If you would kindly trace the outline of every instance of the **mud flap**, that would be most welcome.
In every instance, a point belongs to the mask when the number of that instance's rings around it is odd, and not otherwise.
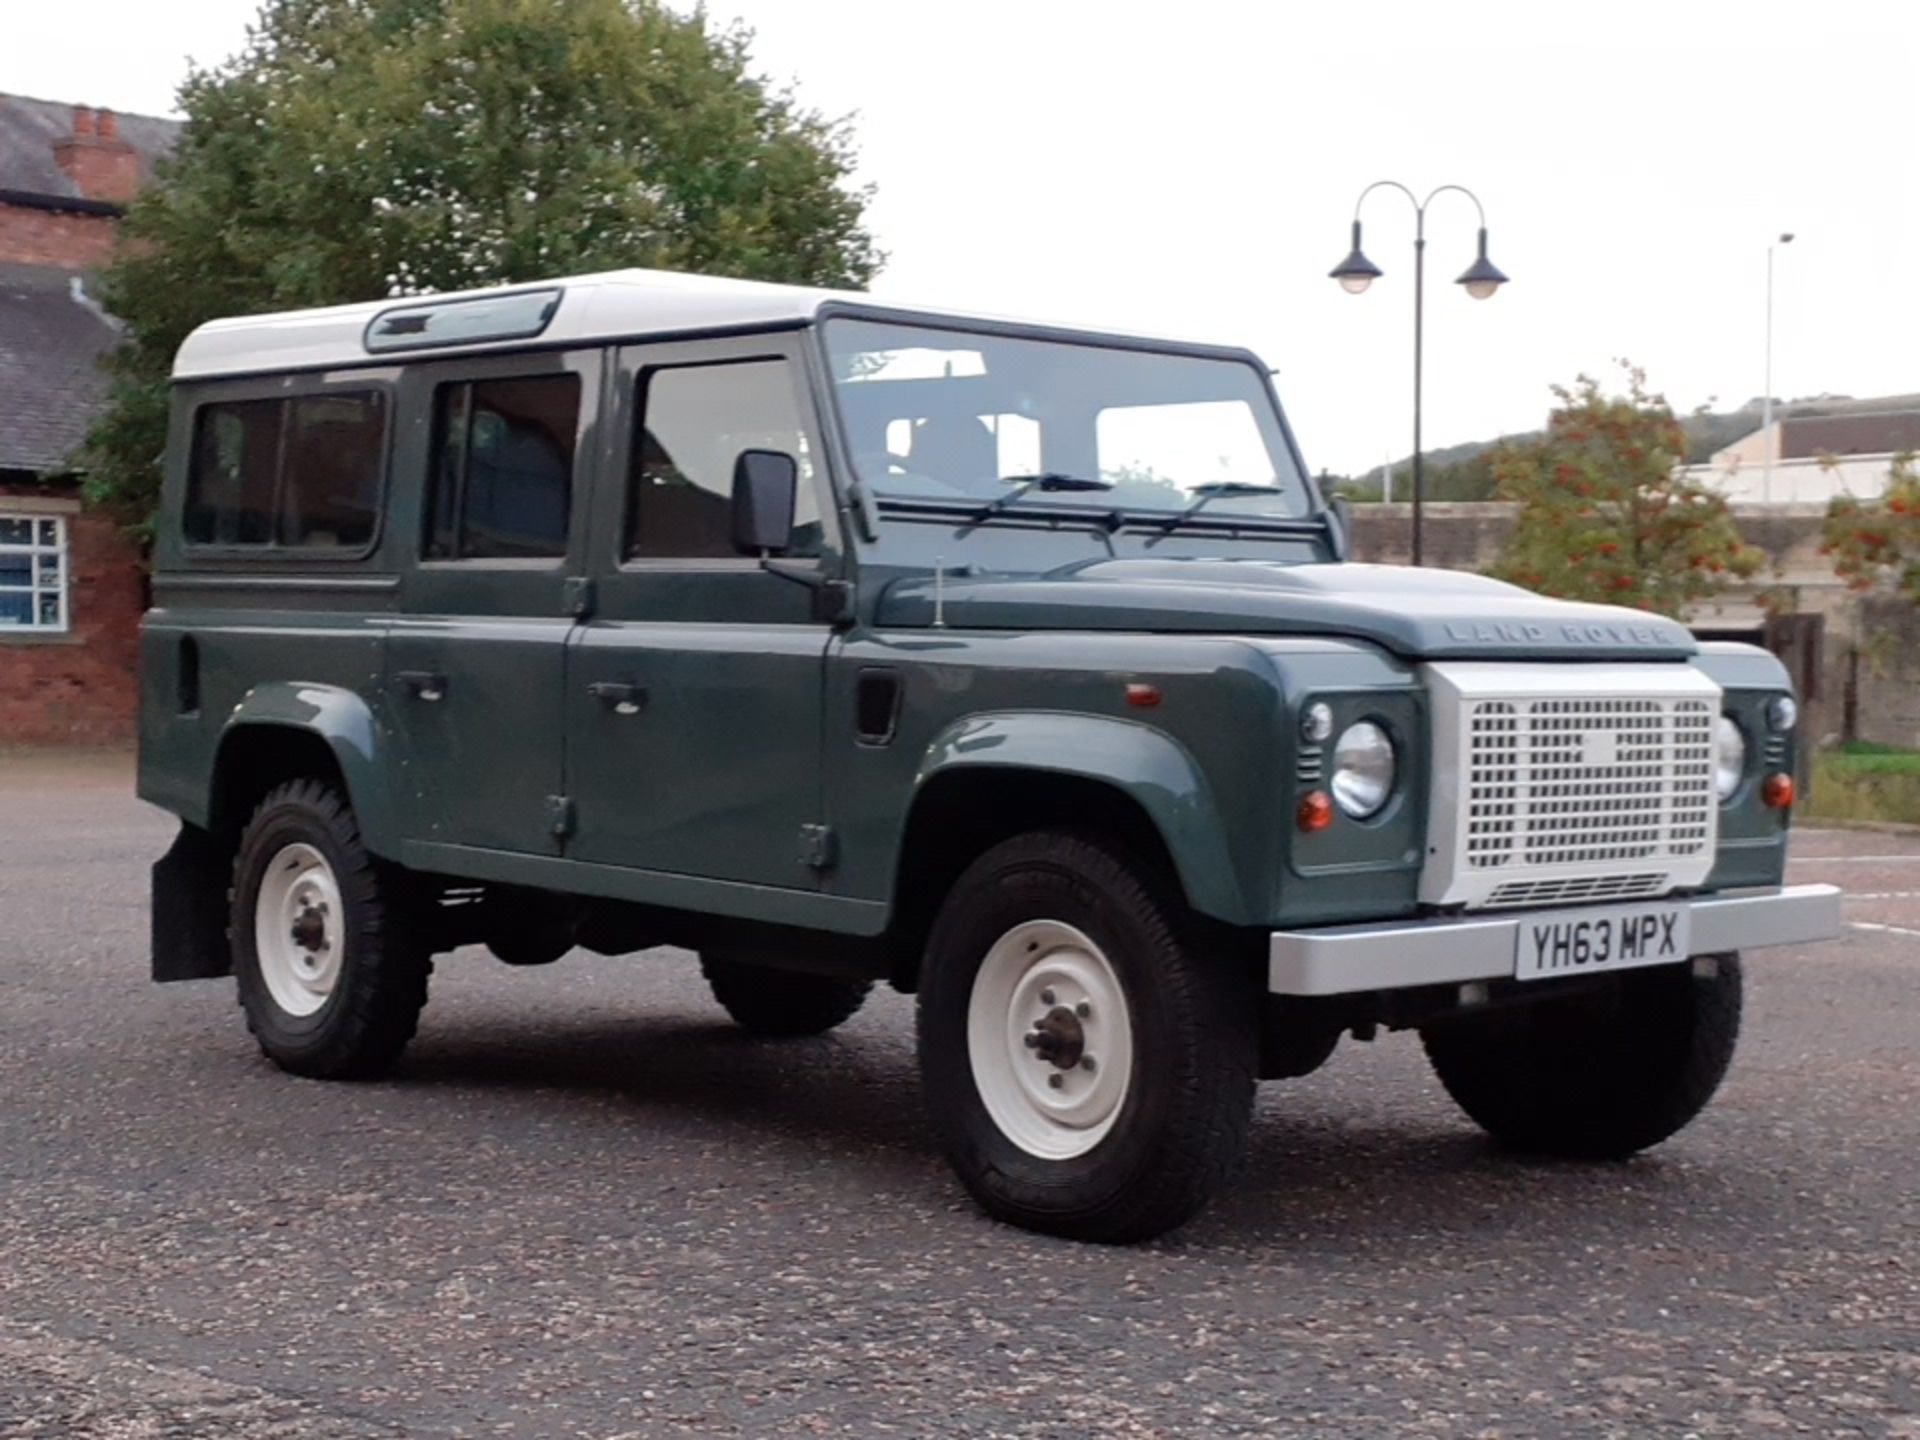
[[[171,848],[151,869],[151,961],[153,981],[164,982],[221,977],[232,971],[227,935],[228,888],[231,857],[209,832],[183,823]]]

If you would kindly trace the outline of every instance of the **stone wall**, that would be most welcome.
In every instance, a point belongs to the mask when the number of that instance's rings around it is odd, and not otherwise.
[[[1853,654],[1842,654],[1841,665],[1852,673],[1856,738],[1920,749],[1920,609],[1905,599],[1877,597],[1860,602],[1856,644]]]

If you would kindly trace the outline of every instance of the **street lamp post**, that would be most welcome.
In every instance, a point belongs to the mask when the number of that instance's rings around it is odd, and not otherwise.
[[[1792,243],[1794,232],[1782,232],[1775,243],[1770,243],[1767,250],[1766,313],[1765,334],[1765,380],[1763,398],[1763,502],[1771,503],[1774,459],[1777,448],[1776,440],[1772,432],[1773,412],[1772,354],[1773,350],[1773,291],[1774,253],[1777,246]]]
[[[1350,293],[1361,294],[1383,272],[1368,259],[1362,249],[1361,207],[1370,193],[1384,187],[1400,191],[1413,205],[1416,217],[1414,309],[1414,374],[1411,561],[1415,567],[1423,563],[1422,526],[1423,484],[1422,437],[1422,406],[1425,219],[1427,208],[1436,197],[1450,191],[1462,194],[1474,202],[1480,217],[1477,260],[1455,280],[1475,299],[1489,299],[1508,278],[1488,258],[1485,214],[1479,198],[1464,187],[1450,184],[1437,187],[1422,201],[1408,187],[1396,181],[1382,180],[1365,187],[1357,200],[1352,225],[1352,251],[1330,274]]]

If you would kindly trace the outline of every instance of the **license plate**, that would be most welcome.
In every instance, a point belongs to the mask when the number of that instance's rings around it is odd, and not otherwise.
[[[1545,979],[1679,962],[1688,958],[1690,909],[1680,904],[1652,904],[1551,912],[1522,917],[1517,928],[1515,975],[1519,981]]]

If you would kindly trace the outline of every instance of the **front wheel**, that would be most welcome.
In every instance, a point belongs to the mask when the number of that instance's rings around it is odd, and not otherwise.
[[[1675,1135],[1706,1106],[1729,1069],[1743,1008],[1740,958],[1732,953],[1694,959],[1690,964],[1626,972],[1610,990],[1435,1024],[1423,1036],[1430,1061],[1443,1086],[1464,1112],[1497,1140],[1517,1150],[1578,1159],[1620,1159]]]
[[[1197,943],[1196,927],[1162,876],[1123,852],[1089,836],[1048,832],[1016,837],[985,853],[956,883],[936,919],[921,976],[918,1023],[922,1084],[942,1146],[966,1187],[990,1214],[1027,1228],[1113,1244],[1149,1238],[1183,1224],[1226,1181],[1238,1162],[1250,1123],[1256,1050],[1252,977],[1227,943],[1216,953]]]

